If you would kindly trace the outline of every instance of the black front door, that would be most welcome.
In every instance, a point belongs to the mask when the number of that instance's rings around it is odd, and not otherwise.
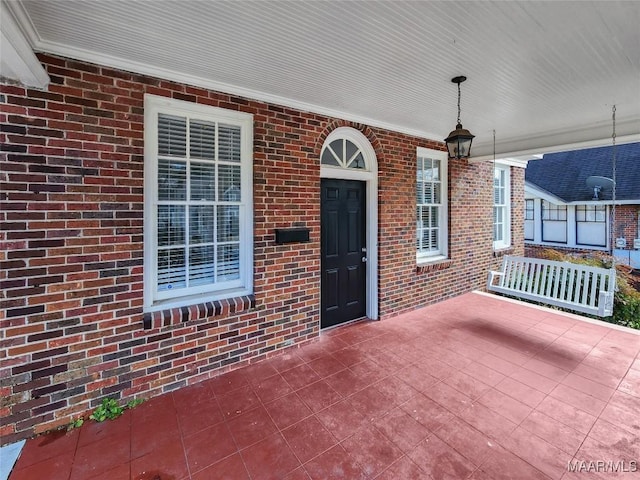
[[[365,316],[366,285],[366,243],[365,239],[366,223],[365,199],[366,187],[365,182],[344,180],[322,179],[321,185],[321,327],[324,328]]]

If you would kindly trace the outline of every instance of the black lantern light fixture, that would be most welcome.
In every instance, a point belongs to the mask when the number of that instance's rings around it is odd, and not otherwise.
[[[468,79],[464,76],[459,76],[452,78],[452,82],[457,84],[458,88],[458,101],[457,105],[458,109],[458,113],[456,129],[449,134],[445,141],[447,145],[449,158],[465,159],[469,158],[472,141],[474,137],[468,130],[463,129],[460,118],[460,100],[461,96],[460,89],[460,84]]]

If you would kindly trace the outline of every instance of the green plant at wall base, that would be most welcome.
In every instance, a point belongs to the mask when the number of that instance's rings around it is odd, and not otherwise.
[[[100,422],[117,418],[123,413],[125,409],[132,409],[144,402],[144,399],[132,399],[124,406],[120,405],[117,400],[110,398],[105,398],[97,408],[92,413],[89,418],[95,421]],[[78,426],[82,425],[81,422]]]
[[[137,407],[139,405],[145,401],[142,399],[131,399],[127,404],[127,408],[130,409]]]
[[[124,412],[124,407],[122,407],[118,404],[117,400],[110,398],[105,398],[97,408],[92,413],[89,418],[95,421],[101,422],[108,419],[114,419],[120,416]]]
[[[67,426],[67,431],[69,431],[76,428],[79,428],[83,425],[84,421],[84,417],[80,417],[76,419],[71,421]]]

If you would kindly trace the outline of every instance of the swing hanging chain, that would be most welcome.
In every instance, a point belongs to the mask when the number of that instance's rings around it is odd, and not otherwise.
[[[612,228],[611,242],[612,262],[615,269],[615,255],[613,255],[616,239],[616,179],[616,109],[616,105],[613,105],[612,110],[612,178],[613,182],[612,191],[612,222],[611,230]]]
[[[494,128],[493,131],[493,167],[491,187],[492,195],[492,202],[495,203],[496,174],[496,133]],[[491,221],[493,233],[492,234],[494,242],[495,242],[495,229],[496,215],[495,210],[493,207],[490,214],[491,216]],[[494,251],[495,253],[495,243],[493,243],[492,243]]]

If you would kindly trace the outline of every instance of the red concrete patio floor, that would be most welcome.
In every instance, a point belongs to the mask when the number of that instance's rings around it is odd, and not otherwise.
[[[152,479],[156,480],[209,479],[507,479],[640,478],[633,462],[640,462],[640,335],[488,296],[472,293],[381,322],[362,322],[323,333],[320,341],[225,375],[154,398],[113,421],[99,424],[89,421],[80,430],[28,440],[10,480],[59,479]],[[596,473],[575,472],[572,468],[600,470]]]

